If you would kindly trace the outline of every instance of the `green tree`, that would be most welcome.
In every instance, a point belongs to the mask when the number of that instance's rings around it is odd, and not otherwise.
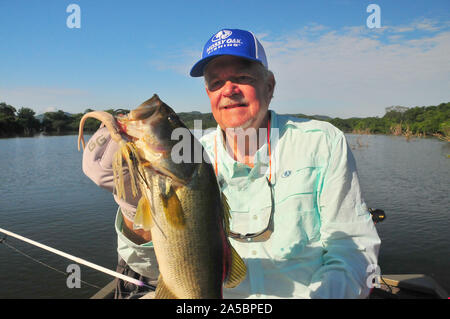
[[[1,103],[0,104],[0,136],[12,136],[16,134],[17,134],[21,127],[17,124],[16,119],[16,109],[12,106],[3,102]]]
[[[388,111],[383,117],[383,119],[387,121],[391,121],[393,123],[400,123],[404,118],[404,113],[402,112],[392,111]]]
[[[24,135],[32,135],[36,132],[39,131],[40,126],[40,122],[34,117],[35,113],[32,109],[24,107],[22,107],[17,113],[17,122],[20,126]]]
[[[345,132],[352,132],[353,128],[351,126],[350,122],[347,120],[339,118],[335,118],[330,121],[331,125],[332,124],[342,131]]]
[[[60,134],[65,132],[70,131],[70,124],[72,120],[72,118],[64,113],[64,112],[60,110],[56,112],[48,112],[44,113],[44,116],[42,124],[44,132],[48,133],[51,132],[55,132],[56,134]]]
[[[100,125],[100,121],[93,118],[89,118],[85,121],[84,126],[84,131],[90,132],[94,132],[98,129]],[[70,127],[72,131],[78,131],[79,127],[80,121],[84,114],[91,111],[86,110],[88,112],[75,114],[72,117],[72,122],[70,123]]]

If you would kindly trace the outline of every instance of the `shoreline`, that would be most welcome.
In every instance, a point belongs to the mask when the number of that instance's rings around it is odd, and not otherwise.
[[[390,134],[378,133],[356,132],[344,132],[344,134],[360,135],[362,136],[367,135],[367,136],[371,135],[393,136],[402,137],[408,140],[414,138],[428,138],[437,139],[444,142],[450,142],[450,137],[446,137],[442,135],[437,134],[429,135],[408,135]],[[23,135],[19,134],[15,135],[0,136],[0,139],[17,138],[28,138],[45,137],[64,136],[73,135],[77,136],[79,131],[66,131],[68,132],[56,133],[47,133],[41,132],[30,135]],[[87,135],[95,133],[95,131],[83,131]],[[202,131],[213,129],[215,129],[215,126],[211,128],[207,128]],[[193,130],[193,128],[189,128],[189,130]]]

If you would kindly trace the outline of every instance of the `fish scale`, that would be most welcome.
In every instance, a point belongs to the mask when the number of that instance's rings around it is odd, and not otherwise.
[[[145,172],[152,180],[153,191],[148,191],[149,200],[154,204],[155,214],[154,218],[155,222],[151,229],[154,246],[159,265],[160,272],[167,286],[180,298],[198,298],[205,295],[211,298],[220,298],[222,275],[221,262],[224,248],[220,236],[218,236],[220,221],[220,212],[211,212],[211,207],[220,210],[220,206],[210,204],[204,200],[220,202],[218,189],[211,188],[211,185],[194,184],[197,180],[192,181],[189,187],[180,187],[175,191],[178,197],[183,198],[182,205],[186,220],[186,224],[182,230],[174,228],[163,216],[157,214],[164,211],[160,200],[157,180],[160,176]],[[203,171],[209,167],[199,166],[198,182],[203,179]],[[198,204],[203,202],[208,209],[202,207]]]

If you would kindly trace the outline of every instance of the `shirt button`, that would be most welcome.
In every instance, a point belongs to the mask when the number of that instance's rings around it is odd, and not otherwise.
[[[257,253],[256,249],[255,251],[254,249],[252,252],[252,255],[256,255]]]
[[[253,219],[256,220],[257,219],[257,215],[253,215]]]
[[[289,170],[285,171],[282,175],[282,177],[284,177],[285,178],[290,176],[291,175],[291,171]]]

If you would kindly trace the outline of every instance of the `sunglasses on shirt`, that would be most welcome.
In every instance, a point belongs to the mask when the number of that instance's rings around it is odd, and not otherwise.
[[[269,179],[266,177],[267,182],[270,189],[271,195],[271,211],[268,223],[266,227],[262,231],[255,233],[248,233],[244,235],[239,233],[236,233],[230,230],[229,237],[237,241],[242,242],[260,242],[267,241],[273,233],[274,227],[273,219],[274,211],[274,205],[273,186]]]

